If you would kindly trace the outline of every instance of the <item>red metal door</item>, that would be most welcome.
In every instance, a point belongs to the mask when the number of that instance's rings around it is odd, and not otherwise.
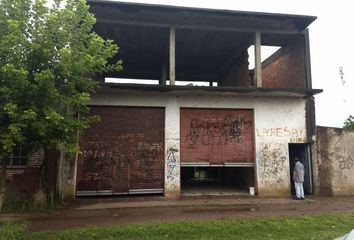
[[[185,108],[181,110],[181,164],[200,165],[209,164],[222,165],[242,163],[253,163],[254,155],[253,110],[235,109],[195,109]]]
[[[80,147],[82,152],[79,156],[77,170],[77,195],[112,194],[138,193],[149,192],[162,192],[163,187],[164,175],[164,108],[128,107],[114,107],[92,106],[90,109],[91,115],[100,115],[100,121],[94,124],[84,132],[80,139]]]

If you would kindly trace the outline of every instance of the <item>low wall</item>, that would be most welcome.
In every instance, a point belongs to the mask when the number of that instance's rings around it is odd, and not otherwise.
[[[346,130],[338,128],[317,127],[317,134],[316,143],[313,149],[313,162],[314,178],[315,194],[326,196],[353,195],[354,193],[354,130]]]

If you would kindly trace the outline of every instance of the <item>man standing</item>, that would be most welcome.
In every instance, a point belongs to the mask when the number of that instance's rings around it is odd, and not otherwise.
[[[304,200],[304,191],[303,187],[304,177],[304,166],[301,162],[301,159],[297,157],[294,158],[294,159],[296,163],[293,171],[293,179],[295,187],[296,194],[296,198],[299,200]]]

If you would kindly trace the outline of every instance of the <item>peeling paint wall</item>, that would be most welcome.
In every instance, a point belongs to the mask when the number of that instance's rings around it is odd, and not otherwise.
[[[160,94],[162,93],[151,93],[129,90],[123,90],[116,93],[99,93],[94,96],[90,105],[129,106],[146,106],[165,107],[165,197],[178,197],[180,194],[180,108],[253,109],[254,113],[254,121],[255,151],[254,158],[256,182],[256,188],[259,195],[271,195],[276,196],[285,195],[290,196],[290,175],[288,143],[304,143],[306,140],[306,125],[305,112],[306,100],[301,98],[289,97],[254,97],[238,96],[227,94],[219,94],[207,93],[203,94],[187,93],[180,94],[172,93]]]
[[[314,181],[315,193],[323,196],[344,195],[354,195],[354,131],[337,128],[317,127],[316,147],[313,152]]]

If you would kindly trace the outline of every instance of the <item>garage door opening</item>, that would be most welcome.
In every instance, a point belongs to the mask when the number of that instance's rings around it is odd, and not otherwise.
[[[187,166],[189,167],[181,167],[181,191],[183,195],[250,195],[249,188],[254,186],[254,167],[195,167]]]
[[[91,127],[85,130],[82,134],[79,142],[81,151],[77,163],[77,175],[76,196],[128,195],[145,194],[152,194],[163,193],[164,181],[164,128],[165,108],[143,107],[96,106],[90,106],[90,114],[100,116],[100,121],[91,125]]]

